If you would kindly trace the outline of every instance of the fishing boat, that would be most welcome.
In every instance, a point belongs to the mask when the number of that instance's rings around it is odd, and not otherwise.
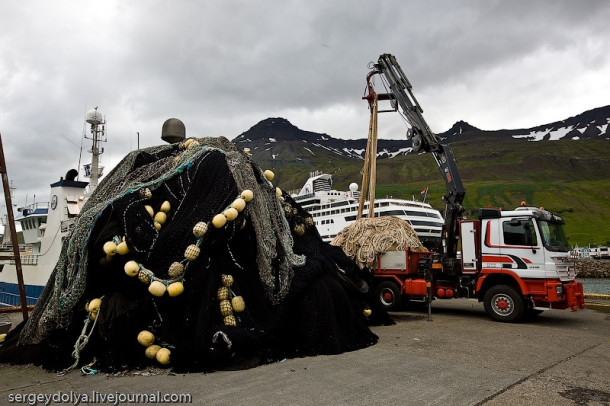
[[[92,162],[84,165],[84,175],[89,181],[78,181],[78,172],[75,168],[70,170],[56,182],[50,184],[49,201],[31,203],[17,209],[15,220],[22,232],[23,242],[19,247],[26,297],[28,306],[35,305],[59,258],[63,242],[74,227],[76,218],[89,195],[96,189],[98,180],[102,176],[103,168],[99,166],[99,156],[104,151],[98,146],[105,141],[104,131],[105,121],[96,108],[86,113],[86,122],[91,124],[91,137],[84,137],[93,140],[92,155]],[[5,231],[0,251],[0,308],[20,306],[19,289],[15,261],[11,259],[2,259],[2,255],[12,255],[12,244],[9,237],[8,226],[5,221]]]
[[[361,192],[359,191],[356,182],[351,184],[348,191],[340,191],[332,189],[332,175],[313,171],[300,191],[291,195],[300,205],[312,215],[316,226],[323,240],[329,242],[344,228],[356,220]],[[431,251],[439,248],[441,241],[441,234],[444,221],[440,212],[427,203],[414,200],[408,200],[392,198],[375,199],[373,212],[375,217],[386,216],[393,216],[403,219],[410,223],[423,245]],[[364,203],[363,217],[368,217],[369,201]]]

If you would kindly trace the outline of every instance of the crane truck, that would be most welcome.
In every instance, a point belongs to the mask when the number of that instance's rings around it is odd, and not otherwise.
[[[487,208],[478,209],[476,220],[462,218],[465,192],[452,149],[431,131],[422,114],[423,110],[412,93],[412,86],[393,55],[383,53],[367,75],[366,98],[373,112],[373,102],[390,100],[392,109],[379,111],[397,111],[410,126],[407,135],[415,152],[428,152],[433,156],[446,185],[444,225],[438,252],[394,251],[387,252],[377,258],[372,270],[375,300],[387,310],[396,309],[402,300],[430,302],[435,299],[472,298],[484,303],[485,310],[492,319],[503,322],[515,322],[548,309],[570,309],[574,311],[585,307],[582,283],[575,281],[575,269],[568,255],[569,247],[563,227],[564,222],[561,217],[541,208],[528,207],[524,204],[514,210]],[[372,80],[375,75],[379,76],[389,92],[376,94]]]

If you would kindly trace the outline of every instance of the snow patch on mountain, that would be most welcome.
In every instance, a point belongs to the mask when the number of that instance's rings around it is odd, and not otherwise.
[[[524,135],[514,135],[513,138],[526,138],[530,141],[535,141],[548,140],[553,141],[558,140],[566,136],[570,132],[574,130],[573,125],[568,127],[563,127],[553,130],[546,129],[541,131],[532,131],[528,134]],[[582,127],[582,130],[578,129],[582,134],[587,129]]]
[[[387,154],[389,158],[393,158],[399,155],[405,155],[410,153],[414,150],[410,147],[406,147],[408,148],[402,148],[396,151],[391,151],[385,150],[379,153],[378,152],[378,157],[381,153],[385,153]]]

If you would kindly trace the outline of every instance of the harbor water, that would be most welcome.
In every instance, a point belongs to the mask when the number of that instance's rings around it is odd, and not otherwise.
[[[610,278],[577,278],[577,280],[583,284],[584,293],[609,294],[610,294]]]

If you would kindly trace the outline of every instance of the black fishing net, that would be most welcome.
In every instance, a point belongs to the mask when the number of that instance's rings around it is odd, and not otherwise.
[[[372,316],[367,303],[367,272],[357,267],[339,248],[323,243],[308,213],[301,209],[287,194],[280,194],[250,157],[224,138],[194,140],[132,152],[107,176],[86,203],[68,240],[64,244],[59,261],[30,319],[10,333],[0,351],[0,362],[32,362],[57,371],[86,364],[100,370],[119,370],[163,364],[182,372],[248,367],[289,357],[340,353],[373,345],[378,339],[367,327],[374,320],[388,322],[382,310],[374,309]],[[139,334],[145,330],[154,341]],[[160,353],[170,351],[169,361]]]

